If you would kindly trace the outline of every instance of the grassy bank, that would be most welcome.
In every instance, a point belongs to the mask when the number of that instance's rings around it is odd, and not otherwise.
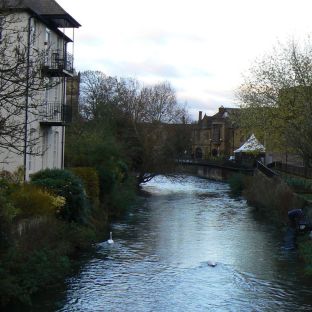
[[[46,170],[34,175],[30,183],[24,184],[13,175],[7,173],[3,174],[0,181],[0,307],[15,303],[30,305],[32,296],[48,287],[63,281],[65,277],[72,273],[72,269],[79,254],[91,248],[93,243],[107,236],[107,225],[110,217],[122,214],[134,198],[134,185],[130,178],[117,178],[112,176],[108,179],[109,173],[104,170],[100,171],[93,168],[76,168],[71,170]]]
[[[254,176],[234,175],[229,181],[231,189],[233,195],[243,195],[247,200],[249,204],[256,208],[256,210],[267,217],[268,221],[281,228],[285,227],[288,222],[288,210],[301,208],[309,218],[312,221],[312,212],[311,203],[308,202],[306,197],[307,193],[307,187],[311,186],[311,181],[298,181],[294,178],[287,177],[287,179],[276,178],[268,178],[257,171]],[[305,265],[304,271],[308,275],[312,275],[312,241],[307,234],[298,238],[298,249],[300,258],[302,259]],[[299,194],[295,192],[301,191],[305,190]],[[303,192],[305,196],[301,196]]]
[[[4,306],[10,303],[14,303],[31,304],[31,297],[38,292],[43,290],[47,287],[62,281],[64,277],[71,273],[71,269],[74,263],[77,253],[90,248],[92,242],[96,241],[97,237],[96,231],[92,228],[73,224],[69,224],[52,218],[37,219],[33,219],[23,220],[27,228],[21,233],[11,237],[10,245],[1,251],[0,274],[0,291],[1,305]]]

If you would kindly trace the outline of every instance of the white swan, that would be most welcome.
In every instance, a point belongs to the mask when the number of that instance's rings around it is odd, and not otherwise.
[[[107,240],[108,244],[113,244],[114,242],[112,238],[112,232],[110,232],[110,238]]]
[[[208,260],[207,262],[208,266],[214,267],[218,264],[216,262],[212,260]]]

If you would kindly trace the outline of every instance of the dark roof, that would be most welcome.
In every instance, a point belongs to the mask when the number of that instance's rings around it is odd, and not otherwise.
[[[221,106],[218,112],[212,116],[207,116],[206,113],[200,122],[198,123],[201,128],[208,128],[212,127],[213,122],[217,122],[223,120],[225,120],[223,119],[229,117],[232,115],[239,112],[241,110],[238,108],[228,108]],[[227,116],[225,114],[226,112]]]
[[[56,1],[52,0],[3,0],[5,7],[9,9],[28,9],[32,11],[46,20],[51,24],[52,24],[56,27],[66,28],[67,27],[73,28],[77,28],[81,26],[78,22],[59,5]]]
[[[212,118],[223,118],[225,113],[228,113],[226,114],[230,115],[234,113],[239,111],[239,108],[232,108],[220,107],[218,112],[214,115],[213,114]]]

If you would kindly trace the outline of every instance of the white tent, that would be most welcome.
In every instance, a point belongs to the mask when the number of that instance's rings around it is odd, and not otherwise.
[[[242,152],[249,153],[256,152],[261,153],[265,153],[265,148],[256,138],[254,134],[252,134],[246,142],[239,148],[234,151],[234,153],[244,153]]]

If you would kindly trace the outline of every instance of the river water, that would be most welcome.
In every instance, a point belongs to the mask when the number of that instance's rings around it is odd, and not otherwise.
[[[96,252],[92,259],[86,262],[77,275],[67,280],[67,288],[61,301],[54,310],[59,312],[72,311],[129,311],[133,312],[164,311],[236,311],[312,311],[312,290],[303,276],[300,263],[295,252],[290,252],[284,249],[282,235],[263,220],[257,218],[253,209],[246,204],[245,200],[230,198],[228,184],[219,183],[193,177],[187,177],[172,181],[160,176],[143,187],[150,195],[142,198],[136,206],[132,208],[122,221],[112,224],[114,244],[103,242],[97,245]],[[218,265],[214,267],[207,265],[208,261],[215,261]]]

